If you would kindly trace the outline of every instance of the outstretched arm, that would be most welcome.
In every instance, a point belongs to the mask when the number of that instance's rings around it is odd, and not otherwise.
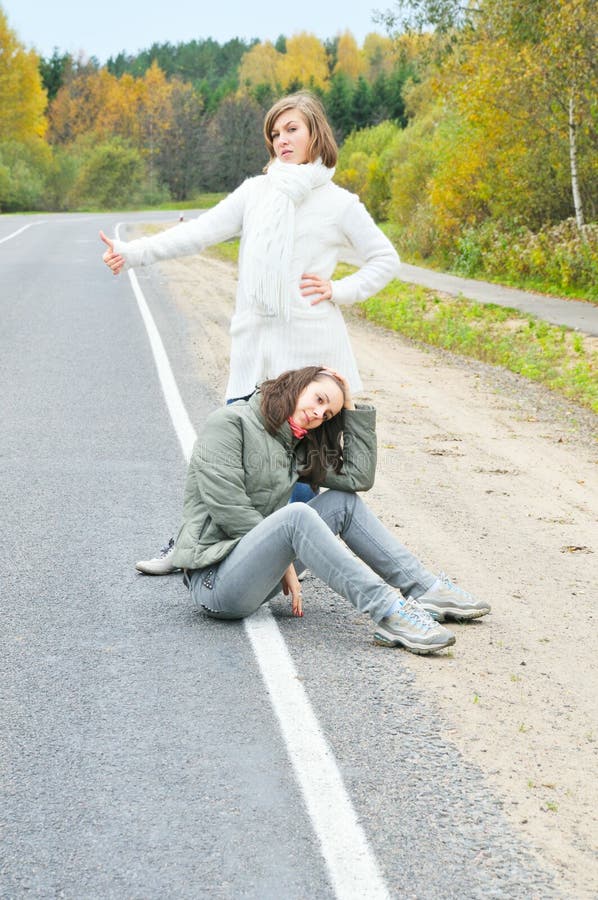
[[[119,273],[124,266],[131,267],[146,266],[163,260],[197,254],[210,245],[226,240],[241,233],[246,200],[249,192],[255,189],[250,178],[214,207],[187,222],[181,223],[152,235],[129,241],[109,239],[100,231],[100,237],[109,248],[102,258],[115,274]]]

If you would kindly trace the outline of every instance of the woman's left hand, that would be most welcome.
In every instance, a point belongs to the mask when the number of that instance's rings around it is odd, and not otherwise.
[[[303,617],[301,589],[301,585],[297,577],[295,569],[292,563],[284,573],[281,580],[283,589],[285,596],[291,595],[292,609],[292,614],[297,617]]]
[[[343,385],[344,400],[343,409],[355,410],[355,404],[352,395],[349,383],[346,377],[336,370],[329,367],[324,367],[323,371],[329,372],[332,375]]]
[[[309,297],[313,295],[318,295],[310,301],[310,305],[315,305],[323,301],[332,299],[332,285],[331,281],[322,279],[317,275],[309,273],[305,273],[301,276],[300,289],[302,296]]]

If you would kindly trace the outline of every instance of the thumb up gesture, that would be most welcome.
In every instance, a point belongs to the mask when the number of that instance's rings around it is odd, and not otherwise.
[[[106,245],[108,249],[107,249],[102,258],[106,265],[110,268],[114,275],[118,275],[124,265],[125,261],[121,254],[115,253],[113,243],[101,230],[99,233],[101,239]]]

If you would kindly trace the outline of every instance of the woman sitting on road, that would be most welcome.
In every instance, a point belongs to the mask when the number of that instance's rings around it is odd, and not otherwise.
[[[281,590],[290,597],[294,616],[303,616],[301,588],[297,575],[306,566],[320,579],[351,602],[359,612],[368,612],[376,624],[375,641],[386,646],[401,645],[416,653],[430,653],[454,644],[455,636],[434,619],[469,619],[485,615],[491,609],[443,577],[431,574],[380,522],[354,492],[367,490],[373,485],[376,460],[375,409],[370,406],[354,404],[346,378],[328,369],[312,366],[286,372],[265,384],[247,401],[239,401],[211,413],[194,447],[186,482],[182,525],[176,541],[172,563],[184,570],[184,579],[196,604],[212,617],[236,620],[250,615]],[[293,488],[299,478],[326,490],[306,503],[287,504]]]

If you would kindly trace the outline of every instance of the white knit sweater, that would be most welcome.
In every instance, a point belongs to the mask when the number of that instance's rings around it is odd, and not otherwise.
[[[355,392],[361,389],[361,382],[339,305],[362,301],[377,292],[399,273],[399,258],[392,244],[380,230],[356,195],[330,182],[314,189],[296,210],[294,249],[288,276],[291,304],[289,320],[267,314],[249,304],[242,278],[238,281],[235,310],[230,326],[231,344],[230,374],[226,394],[227,399],[249,395],[263,379],[276,377],[285,370],[310,365],[325,365],[342,372]],[[249,179],[217,205],[195,219],[153,236],[128,242],[114,241],[115,250],[124,257],[128,267],[146,266],[161,260],[198,253],[206,247],[240,235],[240,271],[247,230],[250,226],[251,212],[267,175]],[[328,281],[340,260],[361,266],[355,273],[332,282],[333,299],[311,306],[310,299],[301,296],[299,285],[303,273],[313,273]]]

